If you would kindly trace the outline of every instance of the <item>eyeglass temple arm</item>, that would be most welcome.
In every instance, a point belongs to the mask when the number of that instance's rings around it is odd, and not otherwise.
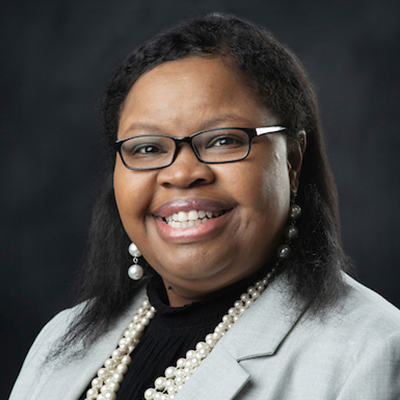
[[[256,135],[259,136],[271,133],[275,133],[278,132],[285,130],[287,128],[280,126],[270,126],[268,127],[264,127],[256,128]]]

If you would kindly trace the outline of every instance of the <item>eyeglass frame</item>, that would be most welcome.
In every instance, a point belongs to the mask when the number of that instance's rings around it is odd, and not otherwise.
[[[254,128],[229,127],[215,128],[198,131],[189,136],[183,137],[174,137],[169,135],[159,134],[153,134],[132,136],[127,138],[119,139],[114,142],[114,148],[119,154],[124,165],[128,169],[138,171],[153,170],[165,168],[173,164],[176,159],[179,144],[184,143],[189,144],[198,161],[207,164],[222,164],[240,161],[246,158],[250,153],[252,141],[254,138],[269,134],[276,133],[286,130],[288,128],[278,125]],[[206,161],[202,160],[196,148],[193,144],[193,138],[203,133],[218,130],[224,130],[226,129],[242,130],[248,135],[249,141],[247,151],[245,155],[237,159],[222,161]],[[164,137],[173,140],[175,147],[171,162],[167,164],[158,167],[142,168],[137,168],[131,167],[126,163],[122,154],[122,145],[128,140],[139,137],[149,137],[147,136],[156,137]]]

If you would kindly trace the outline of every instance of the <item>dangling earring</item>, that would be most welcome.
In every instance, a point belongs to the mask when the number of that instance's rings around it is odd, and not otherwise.
[[[284,234],[286,239],[285,243],[277,248],[277,256],[281,259],[285,259],[289,257],[291,253],[291,249],[289,245],[291,241],[298,237],[298,230],[295,224],[296,220],[300,217],[301,213],[301,207],[294,203],[294,198],[292,198],[289,215],[290,219],[290,225],[285,228]]]
[[[138,263],[138,258],[142,255],[135,244],[131,243],[128,250],[131,256],[132,254],[133,258],[133,263],[128,270],[128,274],[131,279],[134,280],[139,280],[142,278],[144,271],[143,273],[143,269]]]

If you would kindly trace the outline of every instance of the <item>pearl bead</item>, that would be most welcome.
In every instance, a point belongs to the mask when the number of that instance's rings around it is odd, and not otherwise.
[[[231,316],[226,314],[226,315],[223,316],[222,321],[225,322],[231,322],[232,320]]]
[[[183,358],[181,358],[177,360],[177,365],[178,367],[182,367],[186,364],[186,360]]]
[[[234,317],[237,313],[237,312],[236,308],[233,308],[233,307],[229,309],[228,312],[230,316]]]
[[[143,276],[143,269],[140,265],[136,264],[132,264],[128,270],[128,274],[130,278],[134,280],[138,280],[142,278]]]
[[[224,334],[224,332],[221,328],[217,326],[215,329],[215,333],[216,332],[223,334]]]
[[[215,341],[219,340],[222,336],[220,333],[216,332],[215,331],[212,335],[212,336]]]
[[[104,379],[108,377],[109,375],[109,371],[106,369],[104,368],[102,368],[98,370],[98,375],[99,377]]]
[[[160,377],[155,380],[154,384],[157,389],[163,390],[165,387],[165,380],[166,382],[165,378],[161,377]]]
[[[104,393],[104,399],[107,400],[116,400],[117,398],[116,393],[112,392],[108,392]]]
[[[107,369],[113,369],[116,365],[116,364],[115,360],[111,359],[107,359],[109,360],[106,360],[104,364]]]
[[[152,319],[155,315],[155,311],[151,310],[149,310],[148,312],[147,310],[146,316],[147,318]]]
[[[249,299],[249,295],[247,294],[242,294],[240,298],[243,302],[245,302]]]
[[[117,382],[110,382],[106,385],[109,391],[117,392],[119,390],[120,386],[121,385]]]
[[[176,385],[177,383],[178,385],[182,383],[182,377],[178,376],[175,378]]]
[[[121,345],[120,345],[118,350],[121,352],[121,355],[125,354],[129,351],[129,347],[125,344]]]
[[[235,300],[234,307],[237,308],[238,308],[242,306],[242,301],[238,300],[236,302]]]
[[[174,385],[174,384],[173,380],[169,379],[168,378],[165,382],[165,388],[168,388],[166,389],[173,387]]]
[[[252,293],[252,297],[253,301],[259,297],[260,296],[260,292],[258,291],[254,291],[256,292]]]
[[[114,359],[118,359],[122,358],[122,357],[124,354],[124,352],[119,348],[117,349],[112,352],[112,356]]]
[[[126,365],[130,365],[132,360],[130,356],[129,355],[125,355],[123,358],[122,356],[121,363]]]
[[[186,358],[188,359],[193,357],[195,355],[195,351],[193,350],[189,350],[186,354]]]
[[[196,357],[192,357],[190,360],[190,363],[193,365],[191,366],[196,366],[200,364],[200,360]]]
[[[129,252],[132,257],[140,257],[142,255],[140,251],[138,250],[137,246],[133,243],[131,243],[128,249]]]
[[[103,385],[103,380],[98,378],[94,378],[91,383],[91,385],[95,388],[100,389]]]
[[[156,391],[154,389],[150,388],[151,389],[147,389],[144,394],[144,398],[147,400],[153,400],[156,393]]]
[[[116,382],[121,383],[123,380],[123,374],[119,372],[114,372],[112,376],[112,379]]]
[[[296,204],[292,204],[290,208],[290,214],[291,218],[296,219],[300,217],[301,213],[301,209],[299,205]]]
[[[255,292],[253,291],[257,291],[256,290],[254,286],[252,286],[248,288],[247,293],[251,295],[253,293]]]
[[[94,399],[98,394],[98,390],[94,388],[92,388],[88,390],[86,396],[88,397],[86,398]]]
[[[289,225],[285,230],[285,237],[290,240],[292,240],[298,237],[298,229],[293,225]]]
[[[282,244],[284,245],[279,246],[277,250],[277,254],[279,258],[284,259],[288,258],[290,255],[291,251],[290,247],[286,244]]]
[[[206,343],[202,342],[198,342],[196,345],[196,350],[199,350],[206,347]]]
[[[165,375],[167,378],[171,378],[175,376],[175,373],[176,371],[174,367],[168,367],[165,371]]]
[[[122,364],[119,364],[116,369],[118,373],[119,371],[120,373],[125,374],[126,373],[128,369],[126,365]]]

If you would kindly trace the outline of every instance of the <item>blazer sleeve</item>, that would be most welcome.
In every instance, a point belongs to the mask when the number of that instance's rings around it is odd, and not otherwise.
[[[349,375],[337,400],[400,400],[400,333],[397,332],[371,347],[366,348],[362,356]]]
[[[46,358],[56,342],[66,331],[68,325],[72,319],[74,314],[70,308],[59,313],[49,322],[45,326],[38,335],[28,353],[11,393],[9,400],[19,400],[33,398],[40,389],[42,383],[49,375],[52,371],[52,362],[46,363]]]

